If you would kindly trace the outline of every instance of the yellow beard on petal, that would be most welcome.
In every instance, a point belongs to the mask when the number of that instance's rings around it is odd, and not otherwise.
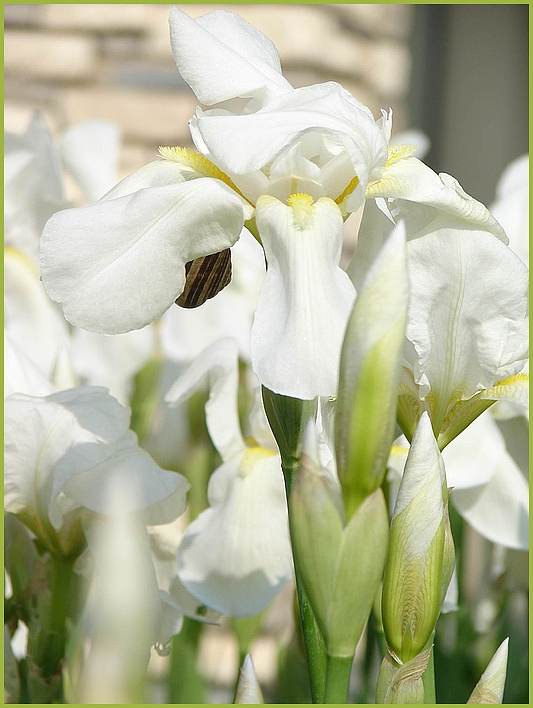
[[[396,163],[404,159],[411,157],[416,151],[416,147],[409,145],[394,145],[389,147],[388,156],[384,167],[382,176],[368,183],[366,191],[366,197],[368,198],[381,196],[380,191],[383,185],[383,181],[386,177],[387,170]]]
[[[393,145],[389,147],[387,160],[385,164],[385,169],[391,166],[398,161],[412,156],[416,151],[416,147],[412,145]]]
[[[251,473],[257,463],[266,458],[272,457],[276,455],[276,451],[260,446],[254,446],[252,447],[247,447],[242,456],[239,467],[239,474],[244,477]]]
[[[304,230],[308,225],[313,215],[313,208],[314,200],[312,196],[306,193],[295,193],[290,195],[287,200],[287,205],[292,208],[294,225]]]
[[[229,176],[225,173],[205,156],[193,149],[178,146],[174,147],[166,147],[160,146],[158,152],[163,159],[175,162],[191,169],[203,176],[217,179],[223,182],[240,196],[251,204],[250,200],[242,193]]]

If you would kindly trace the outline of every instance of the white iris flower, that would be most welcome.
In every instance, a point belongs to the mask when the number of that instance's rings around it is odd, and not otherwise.
[[[269,39],[232,13],[216,11],[194,20],[173,7],[170,18],[172,50],[179,70],[201,103],[190,125],[197,152],[180,148],[163,148],[161,157],[128,177],[92,206],[59,212],[48,221],[42,236],[41,263],[43,281],[51,298],[62,304],[66,319],[80,327],[102,333],[115,334],[139,328],[160,317],[185,290],[187,263],[231,248],[240,236],[244,223],[261,238],[268,266],[252,328],[252,364],[262,383],[274,391],[304,399],[335,394],[340,348],[355,289],[339,265],[344,217],[361,207],[366,197],[389,199],[392,219],[405,203],[419,205],[419,229],[445,215],[459,224],[474,224],[504,238],[502,230],[483,205],[465,194],[452,177],[436,174],[413,155],[414,149],[389,145],[392,114],[384,112],[377,122],[366,107],[333,82],[294,89],[281,74],[278,54]]]
[[[222,464],[211,476],[208,489],[209,506],[187,527],[178,551],[178,576],[185,587],[206,605],[224,614],[239,616],[255,614],[264,608],[293,574],[285,495],[280,459],[259,400],[250,415],[251,439],[244,440],[240,427],[237,409],[237,392],[238,378],[236,341],[225,339],[213,344],[199,356],[168,393],[167,400],[173,402],[181,400],[205,380],[209,381],[210,395],[206,407],[206,420],[210,436],[222,459]]]

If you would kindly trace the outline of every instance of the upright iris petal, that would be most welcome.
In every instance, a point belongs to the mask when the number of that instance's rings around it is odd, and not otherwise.
[[[249,97],[255,93],[264,92],[267,97],[292,89],[289,83],[282,75],[278,54],[272,42],[264,35],[236,15],[225,11],[214,11],[195,20],[173,6],[170,15],[170,31],[172,51],[179,71],[193,90],[200,102],[205,105],[212,105],[235,98]]]

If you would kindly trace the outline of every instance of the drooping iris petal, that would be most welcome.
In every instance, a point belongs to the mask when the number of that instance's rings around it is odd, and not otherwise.
[[[408,243],[408,259],[410,279],[410,304],[407,332],[408,345],[405,354],[421,397],[429,400],[434,428],[439,430],[450,405],[457,401],[468,399],[478,391],[489,388],[503,379],[519,372],[527,359],[528,344],[527,329],[527,269],[513,252],[488,233],[442,229]]]
[[[341,345],[347,320],[356,293],[347,275],[339,266],[342,243],[342,216],[336,204],[328,199],[321,199],[314,203],[304,194],[292,208],[271,197],[262,197],[257,204],[256,219],[265,251],[268,267],[252,330],[252,361],[254,370],[263,384],[275,392],[304,399],[335,394]]]
[[[242,453],[245,447],[240,427],[237,406],[238,374],[238,352],[236,340],[226,338],[213,343],[197,356],[187,370],[179,377],[166,396],[166,401],[175,404],[186,399],[192,392],[205,383],[209,384],[209,398],[205,406],[206,422],[211,439],[224,461]]]
[[[5,507],[9,512],[30,514],[40,523],[47,523],[49,506],[52,498],[54,482],[53,476],[55,467],[69,449],[90,442],[112,443],[127,432],[129,420],[128,411],[111,398],[104,389],[95,387],[83,387],[52,394],[43,398],[19,394],[14,395],[6,401],[5,414]],[[83,457],[78,458],[78,470],[83,467]]]
[[[230,99],[242,97],[248,98],[259,92],[264,92],[265,96],[273,96],[293,89],[288,81],[283,78],[277,52],[273,44],[267,37],[233,13],[217,10],[195,20],[173,6],[170,15],[170,32],[172,51],[179,72],[195,93],[200,103],[210,106]]]
[[[209,179],[198,179],[189,182],[145,189],[117,199],[106,199],[86,208],[65,210],[56,214],[48,221],[41,239],[41,269],[43,281],[50,297],[62,304],[65,316],[73,325],[105,334],[116,334],[140,328],[161,316],[182,292],[185,281],[185,264],[193,259],[221,251],[233,246],[243,227],[243,210],[239,199],[221,182]]]
[[[135,435],[129,431],[129,411],[123,407],[101,387],[80,387],[40,397],[15,394],[6,400],[5,506],[7,510],[21,515],[36,533],[48,537],[52,526],[59,529],[63,514],[80,506],[99,513],[106,513],[106,491],[110,483],[122,483],[128,479],[144,490],[141,508],[150,510],[171,497],[175,506],[175,516],[183,511],[187,484],[181,476],[160,469],[137,444]],[[165,508],[162,521],[168,520],[169,508]]]
[[[314,129],[331,132],[337,139],[342,141],[353,165],[353,172],[365,185],[372,168],[377,164],[385,163],[387,152],[387,140],[381,127],[377,124],[369,110],[346,92],[339,84],[330,82],[301,88],[271,101],[258,111],[248,114],[234,115],[217,111],[197,112],[196,125],[212,156],[222,169],[234,174],[246,174],[262,168],[278,155],[280,151],[305,132]]]
[[[488,231],[507,243],[504,231],[485,206],[466,193],[454,178],[444,173],[438,175],[416,157],[406,157],[395,161],[386,166],[381,177],[368,185],[366,197],[394,199],[393,213],[396,209],[396,216],[405,220],[408,239],[447,226],[458,228],[468,228]]]
[[[185,509],[186,495],[189,485],[182,475],[161,469],[147,452],[138,446],[136,434],[129,431],[118,440],[106,446],[105,451],[98,442],[84,444],[82,449],[71,448],[56,465],[54,476],[54,492],[50,509],[50,515],[53,525],[57,527],[61,522],[62,515],[61,504],[61,493],[77,506],[82,507],[101,514],[112,513],[113,509],[109,505],[108,487],[111,483],[119,488],[134,486],[137,490],[136,496],[131,497],[132,505],[128,506],[125,499],[120,507],[123,513],[145,510],[144,516],[147,523],[166,523],[181,515]],[[75,467],[82,452],[84,469],[80,471]]]
[[[67,327],[59,309],[48,298],[40,281],[37,266],[26,254],[12,247],[7,247],[4,252],[4,276],[5,330],[12,340],[42,373],[46,377],[51,378],[61,350],[69,346],[69,339]]]
[[[218,468],[210,479],[208,493],[210,506],[187,528],[178,553],[178,574],[185,587],[205,604],[222,613],[234,616],[252,615],[263,609],[292,575],[292,561],[289,540],[285,495],[279,455],[258,448],[251,448],[242,455]]]
[[[117,177],[120,143],[120,132],[118,127],[111,122],[87,120],[70,127],[63,135],[60,144],[61,156],[66,167],[78,183],[89,200],[93,201],[103,196],[117,181]]]
[[[446,468],[448,487],[459,490],[474,488],[487,483],[495,473],[501,458],[507,454],[504,439],[492,417],[491,411],[487,411],[481,415],[473,422],[444,449],[442,453]]]
[[[499,459],[494,473],[487,484],[467,489],[455,490],[452,494],[453,503],[470,525],[486,538],[493,542],[509,548],[527,550],[529,538],[528,504],[529,494],[527,482],[511,456],[506,452]]]

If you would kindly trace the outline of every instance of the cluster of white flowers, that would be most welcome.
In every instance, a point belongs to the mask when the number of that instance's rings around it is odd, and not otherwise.
[[[72,681],[76,697],[110,700],[94,688],[109,650],[104,635],[128,626],[128,617],[151,607],[142,645],[166,645],[186,615],[209,621],[218,613],[238,617],[259,613],[294,575],[281,455],[265,416],[260,388],[302,401],[317,399],[318,462],[334,485],[337,478],[332,428],[343,340],[353,306],[391,239],[406,255],[409,299],[398,395],[398,422],[404,435],[392,445],[387,483],[396,490],[420,419],[443,453],[452,502],[467,522],[492,542],[514,550],[528,548],[528,488],[514,451],[497,425],[500,418],[522,422],[527,410],[528,305],[527,234],[527,157],[514,162],[502,177],[492,213],[446,174],[436,174],[415,155],[416,147],[391,141],[392,111],[382,111],[380,119],[333,81],[294,89],[283,76],[277,51],[269,39],[231,12],[213,11],[195,20],[174,7],[170,14],[171,46],[178,70],[199,100],[189,128],[196,149],[164,147],[158,158],[116,184],[120,140],[117,129],[107,123],[87,122],[71,128],[55,142],[37,114],[24,135],[6,136],[5,361],[6,372],[5,509],[22,521],[44,551],[63,558],[94,556],[92,573],[78,558],[78,569],[93,577],[81,626],[94,638],[83,669]],[[187,429],[187,398],[208,390],[205,414],[209,436],[222,462],[210,475],[207,506],[187,526],[173,523],[186,510],[189,482],[177,472],[192,444]],[[201,260],[218,253],[230,256],[232,282],[199,308],[186,309],[173,304],[184,294],[195,296],[217,279],[217,272]],[[138,408],[150,404],[142,447],[130,426],[130,409],[140,371],[157,364],[157,376]],[[347,270],[340,266],[345,221],[353,213],[361,217]],[[70,207],[65,196],[64,173],[76,181],[88,206]],[[120,608],[128,582],[144,589]],[[239,389],[253,402],[239,416]],[[408,484],[401,486],[393,519],[401,511]],[[160,544],[170,533],[170,563]],[[368,324],[368,352],[373,345],[372,323]],[[123,651],[135,640],[130,629]],[[227,282],[215,282],[210,296]]]

